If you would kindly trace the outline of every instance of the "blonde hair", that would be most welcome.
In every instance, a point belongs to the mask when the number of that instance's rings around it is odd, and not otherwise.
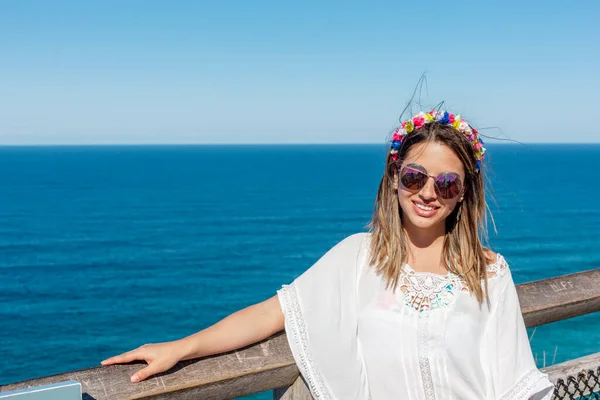
[[[458,157],[464,166],[465,174],[464,187],[464,199],[445,220],[446,230],[443,248],[443,258],[450,271],[462,277],[466,282],[470,291],[481,304],[487,296],[487,266],[489,261],[482,241],[487,241],[487,223],[483,165],[477,174],[476,169],[476,159],[472,145],[461,133],[451,126],[434,122],[415,130],[404,137],[395,162],[388,153],[385,171],[380,183],[376,199],[371,223],[369,225],[372,235],[370,246],[370,264],[375,268],[376,272],[384,277],[388,288],[396,289],[403,266],[407,263],[408,255],[407,238],[402,226],[402,215],[394,183],[396,173],[412,146],[422,142],[437,142],[448,146]]]

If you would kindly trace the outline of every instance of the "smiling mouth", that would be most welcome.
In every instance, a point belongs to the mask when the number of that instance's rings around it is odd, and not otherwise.
[[[412,203],[416,205],[416,207],[417,207],[422,210],[427,211],[431,211],[435,210],[440,207],[429,206],[421,203],[415,202]]]

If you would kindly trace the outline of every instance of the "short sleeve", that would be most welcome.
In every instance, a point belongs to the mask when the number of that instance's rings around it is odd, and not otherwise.
[[[490,279],[490,301],[492,305],[492,309],[483,340],[482,361],[486,374],[486,391],[488,400],[547,400],[551,399],[554,387],[546,375],[540,372],[535,365],[514,282],[505,261],[501,259],[504,264],[503,272]]]
[[[285,330],[294,359],[314,398],[318,400],[323,399],[363,400],[368,399],[367,379],[357,338],[358,321],[357,310],[357,282],[359,269],[362,264],[367,234],[356,234],[345,239],[330,250],[310,268],[293,282],[277,292],[285,320]]]

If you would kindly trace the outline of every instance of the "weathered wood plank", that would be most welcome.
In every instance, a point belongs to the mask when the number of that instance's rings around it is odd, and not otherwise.
[[[566,377],[571,376],[575,376],[582,371],[600,367],[600,352],[594,354],[550,366],[543,369],[543,372],[548,374],[551,381],[556,382],[560,378],[564,379]]]
[[[293,385],[285,388],[280,388],[274,389],[274,400],[314,400],[308,388],[306,383],[300,375],[296,380]]]
[[[69,380],[81,381],[84,400],[102,400],[165,399],[174,400],[203,399],[207,400],[228,399],[254,393],[292,385],[299,375],[284,334],[280,333],[265,341],[242,350],[221,355],[202,359],[182,362],[168,372],[135,384],[130,382],[130,376],[144,365],[143,363],[98,367],[11,384],[0,387],[1,392]]]
[[[517,285],[518,294],[526,325],[532,327],[594,312],[600,311],[600,269],[596,269],[548,279]]]

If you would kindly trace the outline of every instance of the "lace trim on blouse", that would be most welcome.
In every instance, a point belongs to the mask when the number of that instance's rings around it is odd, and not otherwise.
[[[428,332],[429,328],[429,314],[425,313],[419,319],[417,330],[418,330],[418,351],[419,367],[422,379],[423,388],[426,400],[436,400],[435,392],[431,370],[430,366],[428,346],[429,338]]]
[[[535,388],[539,381],[546,379],[547,375],[543,374],[537,369],[532,369],[508,392],[502,396],[500,400],[526,400],[532,395],[531,390]]]
[[[406,305],[419,312],[425,312],[443,307],[447,307],[452,304],[454,299],[459,292],[464,292],[468,293],[469,289],[465,280],[461,277],[451,272],[445,275],[416,272],[407,264],[404,267],[399,279],[399,289]],[[487,266],[488,275],[491,279],[505,275],[508,270],[508,265],[502,256],[498,254],[495,262]]]
[[[499,254],[497,254],[496,261],[492,264],[488,264],[487,269],[489,279],[491,279],[504,276],[508,271],[508,265],[504,258]]]
[[[281,292],[282,309],[291,311],[287,314],[289,325],[288,337],[291,334],[299,354],[300,361],[298,366],[304,377],[315,400],[327,400],[332,399],[331,394],[322,377],[318,370],[314,365],[308,342],[308,337],[297,293],[294,284],[290,285],[284,285]]]

